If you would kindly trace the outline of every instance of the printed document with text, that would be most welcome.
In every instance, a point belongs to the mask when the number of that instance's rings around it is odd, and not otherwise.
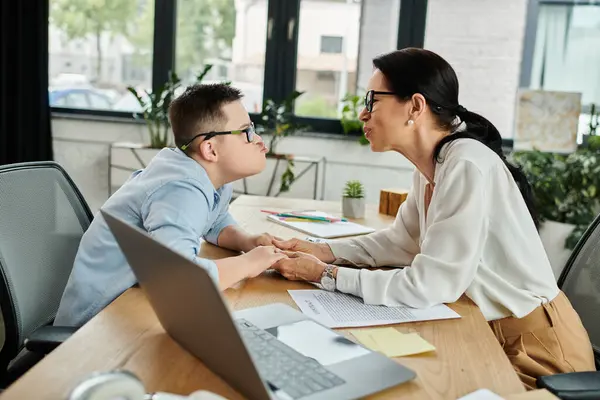
[[[289,294],[299,307],[302,312],[311,318],[330,328],[355,327],[396,324],[406,322],[461,318],[458,314],[447,306],[442,304],[425,309],[416,309],[404,306],[391,307],[365,304],[362,299],[348,294],[315,289],[317,290],[288,290]]]

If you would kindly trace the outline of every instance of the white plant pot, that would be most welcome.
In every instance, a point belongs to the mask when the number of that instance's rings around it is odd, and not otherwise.
[[[364,218],[365,214],[365,208],[366,203],[364,198],[352,198],[342,197],[342,208],[343,216],[349,218],[359,219]]]
[[[540,237],[546,252],[556,279],[558,279],[568,259],[571,254],[571,250],[565,247],[565,242],[575,225],[551,221],[545,221],[540,228]]]

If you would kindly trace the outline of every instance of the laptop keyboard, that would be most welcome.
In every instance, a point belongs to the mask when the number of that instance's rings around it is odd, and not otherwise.
[[[253,358],[258,370],[263,378],[276,389],[281,389],[294,399],[305,397],[315,393],[341,385],[346,382],[325,368],[315,360],[305,356],[279,340],[268,332],[257,327],[244,319],[240,319],[236,322],[246,345]]]

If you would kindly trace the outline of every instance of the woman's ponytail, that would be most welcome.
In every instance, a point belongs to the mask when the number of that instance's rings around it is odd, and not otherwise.
[[[435,161],[439,161],[439,155],[444,145],[458,139],[464,138],[468,138],[477,140],[484,144],[498,155],[509,170],[519,189],[524,199],[530,214],[537,228],[539,228],[539,219],[535,207],[535,203],[532,189],[524,173],[516,166],[508,162],[502,148],[502,138],[498,130],[492,123],[482,116],[476,113],[469,111],[460,105],[455,109],[455,113],[465,125],[463,129],[443,138],[436,146],[433,157]]]

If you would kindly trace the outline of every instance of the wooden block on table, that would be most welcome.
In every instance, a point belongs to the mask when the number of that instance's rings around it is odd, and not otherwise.
[[[389,215],[397,216],[396,215],[400,206],[407,198],[408,192],[403,190],[398,190],[394,191],[390,191],[389,198],[389,202],[388,211]]]
[[[380,195],[379,212],[387,215],[396,216],[397,213],[400,206],[406,199],[408,191],[401,189],[385,189],[380,191]]]
[[[389,192],[384,190],[380,191],[379,212],[381,214],[388,214],[389,202]]]

